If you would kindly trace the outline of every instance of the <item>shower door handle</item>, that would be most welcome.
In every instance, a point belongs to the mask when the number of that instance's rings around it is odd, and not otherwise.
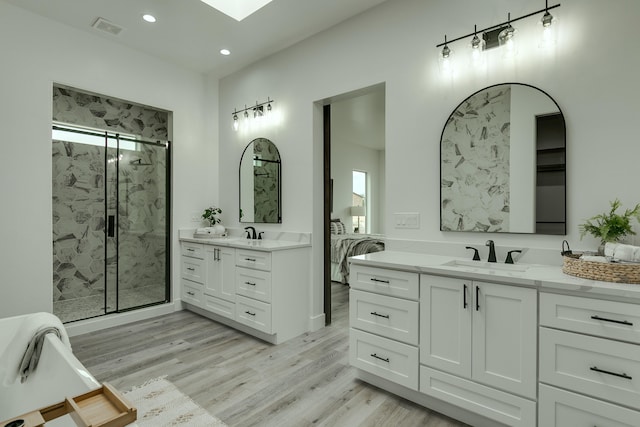
[[[107,225],[107,236],[110,237],[114,237],[115,235],[115,215],[110,215],[108,216]]]

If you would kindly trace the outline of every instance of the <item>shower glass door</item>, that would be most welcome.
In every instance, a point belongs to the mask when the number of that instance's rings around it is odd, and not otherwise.
[[[169,168],[168,143],[143,141],[132,136],[54,125],[53,130],[53,254],[54,313],[65,323],[165,302],[169,299],[168,248],[168,211],[169,201],[168,186]]]

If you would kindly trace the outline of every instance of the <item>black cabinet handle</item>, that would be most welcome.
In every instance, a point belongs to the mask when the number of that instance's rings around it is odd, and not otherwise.
[[[245,261],[256,262],[256,259],[252,258],[245,258]]]
[[[251,286],[256,286],[256,283],[253,283],[246,281],[244,283]]]
[[[600,369],[594,366],[589,368],[591,369],[590,370],[618,377],[630,380],[632,380],[632,377],[627,375],[628,374],[624,373],[621,374],[605,370]]]
[[[387,280],[383,280],[375,278],[371,278],[370,280],[376,282],[389,284],[390,282]]]
[[[187,291],[187,294],[191,296],[193,296],[196,294],[193,292]]]
[[[633,323],[628,321],[624,320],[623,321],[605,318],[601,317],[597,315],[593,315],[592,317],[591,315],[591,319],[602,321],[626,325],[631,326],[633,326]]]
[[[371,357],[375,358],[382,361],[389,363],[390,362],[389,358],[384,358],[379,356],[375,353],[374,353],[370,355],[372,356]]]
[[[195,271],[195,269],[190,267],[187,267],[187,270],[191,271]]]
[[[465,284],[463,284],[463,307],[465,310],[468,306],[467,299],[467,285]]]
[[[194,252],[195,250],[191,248],[187,248],[186,250],[190,252]]]
[[[253,313],[249,311],[245,311],[245,313],[251,316],[255,316],[256,314],[257,313]]]
[[[388,319],[391,317],[388,315],[386,315],[380,314],[376,312],[371,312],[370,314],[374,316],[380,317]]]
[[[476,286],[476,296],[475,300],[476,306],[476,311],[479,311],[480,306],[479,303],[479,286]]]

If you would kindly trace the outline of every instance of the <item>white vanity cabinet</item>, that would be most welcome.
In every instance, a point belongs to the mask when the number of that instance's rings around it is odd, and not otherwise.
[[[420,391],[431,396],[448,401],[464,408],[505,424],[524,426],[535,426],[537,377],[536,370],[537,295],[535,289],[422,274],[420,278],[420,361],[421,365],[420,382]]]
[[[235,304],[236,300],[235,277],[235,249],[230,247],[206,245],[205,251],[206,267],[207,274],[204,289],[204,304],[206,309],[212,312],[230,319],[235,319]]]
[[[308,331],[310,324],[309,314],[310,246],[302,244],[271,244],[275,249],[269,250],[269,243],[240,240],[223,243],[216,241],[204,243],[182,242],[182,301],[186,303],[186,308],[272,343],[277,344]],[[264,249],[253,249],[254,246]]]
[[[539,376],[540,386],[539,425],[550,426],[569,426],[576,425],[630,427],[640,425],[640,305],[620,302],[540,292],[540,349]]]
[[[204,298],[204,285],[206,278],[206,267],[204,259],[204,245],[195,243],[184,243],[181,247],[181,296],[182,300],[197,307],[202,307]]]
[[[419,313],[418,304],[418,274],[406,272],[352,265],[350,271],[351,284],[350,297],[350,361],[351,365],[414,390],[418,390],[418,319]]]

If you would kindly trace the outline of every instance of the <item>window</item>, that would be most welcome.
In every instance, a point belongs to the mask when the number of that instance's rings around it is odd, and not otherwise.
[[[351,211],[353,228],[352,229],[354,233],[366,233],[367,228],[366,224],[367,210],[367,173],[365,172],[353,170],[353,198]]]

